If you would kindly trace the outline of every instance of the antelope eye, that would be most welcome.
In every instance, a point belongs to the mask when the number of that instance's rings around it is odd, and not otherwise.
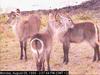
[[[16,16],[17,15],[13,15],[12,18],[14,19]]]
[[[70,18],[68,21],[72,22],[71,21]]]
[[[12,16],[12,20],[13,19],[16,17]]]

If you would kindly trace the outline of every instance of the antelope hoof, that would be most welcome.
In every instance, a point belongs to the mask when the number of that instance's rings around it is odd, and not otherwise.
[[[97,61],[95,60],[97,59],[93,59],[93,62]]]
[[[45,71],[45,68],[43,68],[43,71]]]
[[[62,62],[67,65],[68,63],[68,61],[66,60]]]
[[[64,64],[67,65],[68,63],[68,61],[65,61]]]
[[[64,58],[63,61],[63,63],[67,60]]]
[[[68,60],[65,59],[64,58],[63,63],[67,65],[68,64]]]
[[[98,58],[98,61],[100,61],[100,58]]]
[[[21,61],[23,58],[23,56],[21,56],[20,59]]]
[[[27,57],[25,57],[25,61],[27,61]]]
[[[48,70],[49,71],[51,71],[50,67]]]

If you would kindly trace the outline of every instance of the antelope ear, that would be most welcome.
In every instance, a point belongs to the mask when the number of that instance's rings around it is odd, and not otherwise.
[[[10,17],[11,16],[16,17],[16,13],[13,11],[12,10],[9,16]]]
[[[19,13],[17,14],[21,13],[20,10],[21,9],[16,9],[16,13]]]
[[[14,15],[16,13],[13,11],[11,11],[10,15]]]

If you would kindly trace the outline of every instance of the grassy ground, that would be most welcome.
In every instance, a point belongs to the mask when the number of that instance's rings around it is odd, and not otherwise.
[[[87,42],[85,42],[78,44],[71,44],[71,46],[69,54],[70,60],[68,64],[68,65],[63,64],[63,53],[62,44],[60,43],[55,39],[55,41],[53,43],[53,50],[52,50],[50,63],[51,67],[52,70],[61,71],[69,71],[70,75],[76,74],[77,75],[100,75],[100,62],[92,62],[93,56],[93,50]],[[0,31],[1,29],[0,34],[0,70],[3,71],[7,70],[8,71],[20,71],[18,70],[23,71],[32,71],[36,70],[34,55],[33,55],[31,50],[30,48],[29,41],[28,44],[27,51],[28,61],[23,60],[19,60],[20,52],[19,42],[18,41],[14,34],[12,32],[11,28],[9,26],[5,25],[0,25]],[[83,13],[84,12],[79,13],[81,12],[76,11],[76,13],[71,12],[70,14],[69,12],[69,14],[74,21],[75,23],[80,22],[86,21],[90,21],[96,24],[99,24],[99,22],[98,18],[93,14],[96,12],[91,12],[87,11]]]

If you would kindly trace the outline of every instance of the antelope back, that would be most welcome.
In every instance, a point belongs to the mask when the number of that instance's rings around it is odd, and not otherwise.
[[[13,30],[17,36],[19,40],[25,40],[33,35],[33,34],[38,32],[40,28],[40,24],[41,24],[40,18],[38,14],[36,15],[37,14],[30,15],[28,19],[23,19],[23,17],[22,17],[20,12],[12,12],[10,15],[8,20],[11,25],[13,29]],[[18,10],[17,9],[17,11],[18,11]]]

